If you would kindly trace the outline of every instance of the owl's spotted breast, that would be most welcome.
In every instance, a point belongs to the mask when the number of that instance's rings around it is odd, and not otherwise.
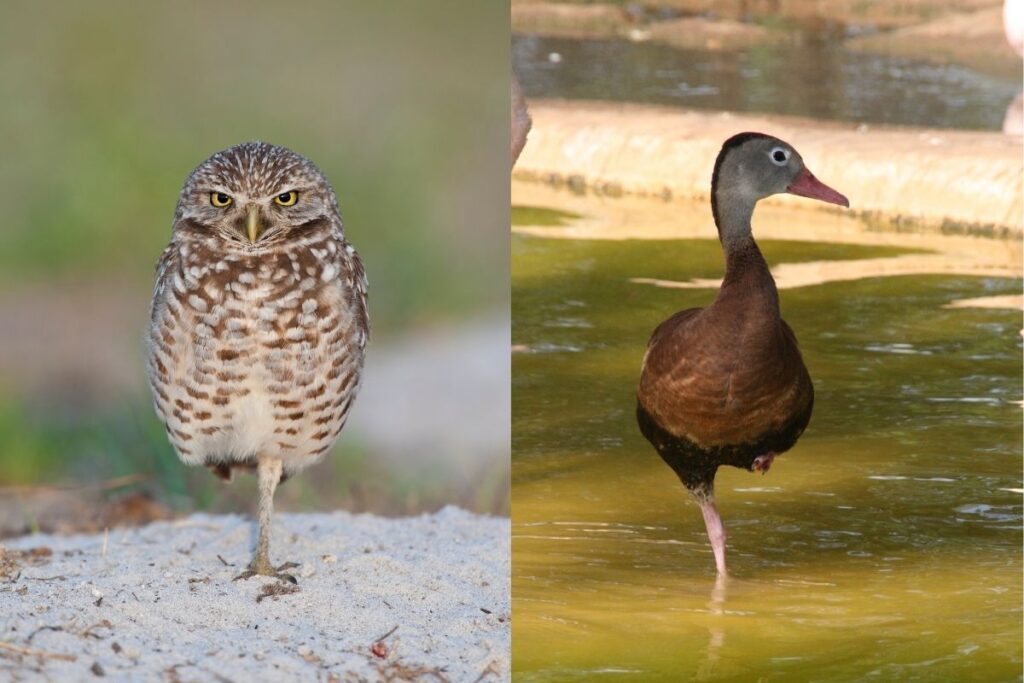
[[[216,236],[173,240],[161,259],[149,330],[149,373],[157,410],[181,459],[188,464],[207,464],[223,471],[224,466],[253,464],[257,456],[280,457],[287,475],[321,459],[338,437],[358,388],[368,331],[365,276],[357,253],[325,220],[320,225],[306,226],[301,237],[252,253],[222,249]]]

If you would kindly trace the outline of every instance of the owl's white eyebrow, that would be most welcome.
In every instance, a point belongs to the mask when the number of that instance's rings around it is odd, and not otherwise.
[[[234,199],[238,199],[245,198],[245,194],[237,193],[222,187],[214,186],[202,191],[204,193],[213,193],[213,192],[226,194],[230,196]]]

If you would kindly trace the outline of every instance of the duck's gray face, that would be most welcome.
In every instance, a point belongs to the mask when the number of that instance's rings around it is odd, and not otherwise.
[[[849,203],[846,197],[818,180],[805,166],[801,156],[788,143],[770,136],[760,136],[745,142],[738,151],[739,174],[757,197],[761,198],[780,193],[788,193],[807,197],[847,207]]]
[[[791,144],[774,137],[757,133],[743,133],[731,139],[740,143],[733,147],[722,162],[721,173],[734,190],[755,201],[784,193],[805,197],[849,208],[850,202],[835,190],[814,177],[804,164],[804,160]]]

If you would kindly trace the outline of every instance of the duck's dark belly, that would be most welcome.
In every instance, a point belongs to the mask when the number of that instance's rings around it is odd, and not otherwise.
[[[642,433],[689,486],[688,478],[705,476],[724,464],[749,469],[756,457],[769,453],[782,453],[793,446],[809,422],[813,405],[813,387],[790,327],[780,320],[777,327],[751,334],[737,334],[734,329],[718,335],[701,326],[702,321],[694,314],[687,327],[672,335],[655,335],[645,363],[638,393],[638,422]]]
[[[813,404],[813,395],[803,411],[795,414],[776,428],[771,428],[758,434],[716,444],[700,443],[684,434],[680,435],[666,430],[638,399],[636,414],[640,431],[690,490],[697,491],[706,487],[709,491],[716,469],[724,464],[748,470],[752,470],[755,457],[771,453],[780,454],[793,447],[809,423]]]

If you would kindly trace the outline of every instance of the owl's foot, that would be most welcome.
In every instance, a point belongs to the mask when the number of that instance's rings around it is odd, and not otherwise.
[[[757,471],[765,474],[769,469],[774,461],[775,455],[774,453],[768,453],[763,455],[762,455],[755,458],[751,467],[751,471]]]
[[[292,562],[286,562],[275,568],[267,561],[261,558],[254,558],[245,571],[233,578],[233,581],[244,580],[257,576],[268,576],[297,585],[297,580],[294,575],[285,572],[284,570],[298,567],[299,564]]]

